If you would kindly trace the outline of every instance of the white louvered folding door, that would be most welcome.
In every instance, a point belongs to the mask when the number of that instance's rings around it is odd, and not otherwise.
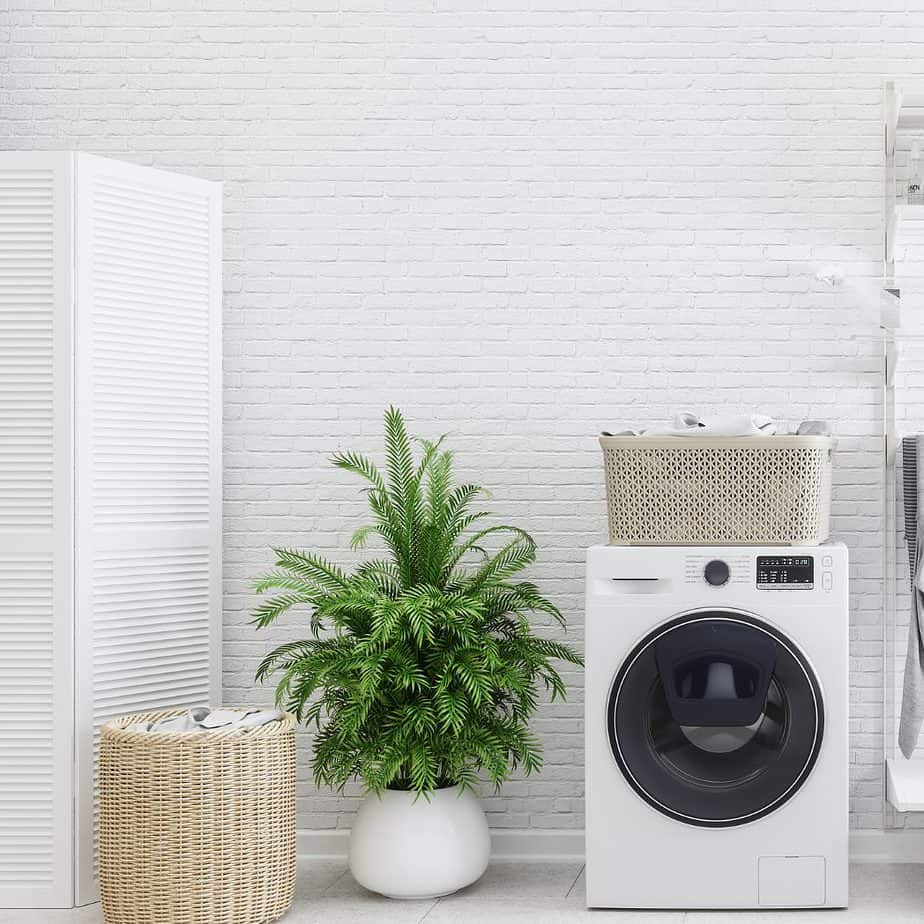
[[[55,155],[5,154],[0,159],[0,907],[54,907],[68,904],[72,894],[73,682],[73,614],[70,402],[71,384],[71,222],[71,160]]]
[[[78,904],[96,899],[95,753],[99,727],[117,714],[218,701],[220,505],[220,380],[220,291],[216,283],[220,262],[220,202],[216,185],[100,158],[78,155],[76,172],[77,312],[76,449],[78,780]]]
[[[64,907],[96,901],[96,751],[99,728],[110,717],[127,712],[220,701],[221,406],[220,401],[220,185],[88,155],[0,154],[0,907]]]

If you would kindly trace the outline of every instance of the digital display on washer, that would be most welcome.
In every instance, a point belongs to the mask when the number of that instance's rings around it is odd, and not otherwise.
[[[814,559],[810,556],[757,556],[757,588],[762,589],[770,589],[784,586],[788,588],[799,589],[812,589],[814,584]]]

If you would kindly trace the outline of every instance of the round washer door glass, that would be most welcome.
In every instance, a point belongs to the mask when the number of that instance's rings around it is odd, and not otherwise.
[[[707,611],[685,615],[656,629],[638,644],[619,670],[612,687],[607,710],[608,732],[613,753],[629,784],[656,809],[677,820],[698,826],[725,827],[746,823],[773,812],[793,796],[807,778],[817,758],[823,736],[824,716],[820,687],[808,661],[791,640],[754,617],[733,612]]]

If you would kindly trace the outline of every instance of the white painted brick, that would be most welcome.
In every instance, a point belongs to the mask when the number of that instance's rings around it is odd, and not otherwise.
[[[835,527],[852,551],[851,824],[866,829],[881,825],[882,696],[879,352],[875,309],[818,287],[812,275],[836,247],[850,250],[854,275],[876,276],[880,254],[881,75],[920,72],[924,0],[821,0],[772,6],[682,0],[530,0],[315,0],[307,6],[274,0],[154,0],[118,5],[87,0],[9,0],[0,16],[4,76],[2,138],[8,149],[75,147],[225,181],[225,695],[228,700],[266,699],[271,690],[253,688],[253,671],[266,648],[303,630],[295,616],[259,636],[249,627],[250,580],[269,564],[271,542],[320,547],[347,564],[350,527],[363,516],[354,481],[331,470],[325,460],[339,446],[377,452],[383,406],[397,402],[421,435],[451,431],[461,471],[495,489],[492,509],[535,533],[542,551],[534,575],[564,608],[581,643],[582,548],[605,537],[602,479],[594,435],[601,429],[660,421],[679,408],[714,412],[755,407],[793,423],[810,415],[831,418],[841,438],[834,502]],[[546,743],[546,767],[536,780],[513,782],[484,802],[495,827],[579,828],[582,824],[581,673],[568,670],[571,701],[545,710],[535,724]],[[299,794],[300,824],[318,829],[348,827],[359,789],[343,799],[313,789],[302,734]],[[899,411],[907,428],[923,428],[924,366],[910,352],[899,381],[909,398]]]

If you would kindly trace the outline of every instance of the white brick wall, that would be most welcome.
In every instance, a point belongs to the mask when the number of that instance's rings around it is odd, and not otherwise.
[[[462,470],[494,488],[497,513],[533,531],[542,551],[535,575],[566,611],[581,642],[581,550],[605,536],[597,433],[602,427],[662,420],[676,408],[711,412],[755,407],[786,420],[829,417],[842,437],[835,493],[836,528],[852,551],[852,824],[865,829],[881,825],[881,741],[879,361],[875,310],[813,283],[814,266],[849,247],[859,275],[876,273],[880,241],[881,75],[915,73],[924,50],[924,1],[880,0],[744,4],[732,0],[242,0],[10,0],[0,5],[3,143],[10,148],[81,148],[225,181],[226,535],[226,699],[257,698],[251,678],[262,651],[301,630],[294,619],[258,637],[248,624],[249,580],[269,563],[270,542],[330,549],[342,561],[360,509],[355,483],[325,464],[337,446],[376,450],[383,406],[395,401],[423,435],[451,430]],[[571,673],[571,701],[543,711],[536,724],[546,743],[547,766],[541,777],[508,785],[487,803],[494,826],[555,828],[583,826],[580,676]],[[305,827],[347,826],[356,801],[313,791],[303,759],[299,809]]]

